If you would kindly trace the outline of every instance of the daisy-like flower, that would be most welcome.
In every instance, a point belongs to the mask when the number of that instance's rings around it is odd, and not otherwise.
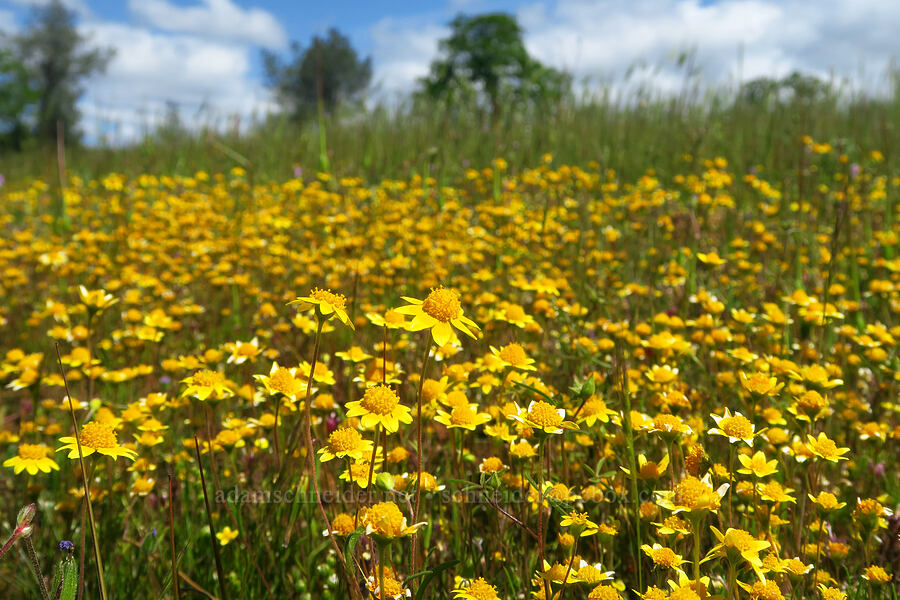
[[[233,391],[229,386],[224,374],[220,372],[203,369],[196,372],[192,375],[182,380],[182,383],[187,383],[187,388],[181,393],[181,397],[195,396],[199,400],[204,401],[208,399],[224,399],[233,395]]]
[[[757,581],[751,585],[740,581],[736,583],[749,593],[751,600],[785,600],[777,583],[773,580]]]
[[[89,290],[83,285],[79,285],[79,294],[81,302],[88,310],[90,314],[96,314],[117,303],[118,299],[113,296],[102,289],[93,290]]]
[[[656,479],[660,477],[665,473],[670,461],[668,453],[657,463],[652,461],[648,461],[647,456],[642,453],[637,456],[638,470],[638,478],[643,479]],[[625,467],[619,467],[627,474],[631,474],[630,470]]]
[[[339,476],[341,480],[354,483],[361,488],[367,488],[369,484],[370,467],[371,463],[366,459],[358,460],[349,464],[348,468],[344,469]],[[382,461],[381,457],[376,457],[375,468],[373,472],[373,479]]]
[[[412,535],[417,529],[426,524],[423,522],[408,526],[406,518],[395,503],[391,501],[377,503],[361,511],[361,523],[365,526],[367,534],[382,542],[390,541],[400,537]]]
[[[405,317],[400,313],[392,309],[389,309],[382,315],[375,313],[366,313],[366,316],[372,324],[378,327],[386,327],[389,329],[399,329],[404,328],[406,324]]]
[[[778,393],[784,387],[784,383],[779,383],[777,378],[762,372],[756,372],[749,375],[743,371],[739,371],[739,375],[742,386],[748,391],[759,396],[772,396]]]
[[[400,422],[408,424],[412,422],[412,418],[409,407],[400,404],[399,395],[390,387],[382,384],[378,384],[368,388],[361,400],[347,403],[347,418],[361,417],[361,426],[365,429],[374,429],[378,424],[382,425],[387,432],[392,433],[398,431]]]
[[[454,336],[453,331],[454,327],[474,339],[479,328],[475,323],[463,315],[463,311],[459,299],[460,294],[456,289],[440,287],[432,289],[424,301],[409,297],[402,297],[408,304],[393,310],[398,313],[405,315],[413,316],[413,320],[406,326],[409,331],[418,331],[430,328],[434,342],[439,346],[443,346],[452,340]]]
[[[821,491],[816,497],[811,494],[808,494],[809,499],[818,506],[820,511],[827,512],[838,510],[846,506],[846,502],[839,502],[836,496],[830,492]]]
[[[331,522],[331,534],[338,536],[347,536],[354,532],[357,529],[355,520],[353,516],[347,513],[342,512],[337,514]],[[329,531],[326,529],[322,531],[323,536],[328,536]]]
[[[758,478],[762,478],[775,473],[778,471],[778,460],[767,461],[765,456],[762,451],[758,451],[751,457],[741,454],[738,455],[738,459],[744,468],[738,469],[738,473],[750,475],[751,474]]]
[[[372,598],[379,599],[383,598],[393,600],[402,600],[411,596],[411,590],[403,585],[397,578],[392,568],[385,566],[383,581],[384,589],[382,595],[381,582],[381,577],[376,574],[370,575],[367,579],[368,587]]]
[[[893,575],[887,572],[883,567],[876,565],[872,565],[865,568],[864,572],[862,575],[863,578],[873,583],[880,584],[888,583],[892,580]]]
[[[674,490],[656,492],[659,497],[657,504],[662,507],[670,510],[674,513],[685,512],[691,515],[700,515],[707,511],[716,513],[729,486],[727,483],[721,485],[718,489],[714,489],[710,483],[711,479],[708,473],[703,479],[688,475],[676,485]]]
[[[601,584],[592,589],[587,596],[588,600],[621,600],[622,597],[616,589],[616,588],[610,585],[605,585]]]
[[[227,360],[228,364],[242,364],[248,361],[254,362],[262,351],[259,342],[258,337],[254,337],[251,341],[247,342],[238,341],[234,342],[229,342],[224,345],[224,349],[230,354]]]
[[[599,526],[588,518],[588,514],[573,511],[563,517],[560,523],[561,527],[567,527],[571,529],[570,533],[583,537],[587,537],[596,534],[599,530]]]
[[[343,294],[333,292],[327,289],[315,288],[309,292],[308,296],[303,297],[299,297],[289,302],[288,305],[296,305],[300,311],[315,309],[316,313],[319,318],[330,320],[336,318],[342,323],[355,330],[355,328],[346,311],[347,299]]]
[[[306,391],[307,382],[301,379],[297,378],[297,368],[280,367],[277,362],[273,362],[268,375],[255,374],[253,377],[258,383],[262,384],[267,393],[272,396],[279,394],[291,400],[296,402],[301,394]]]
[[[710,429],[708,433],[712,435],[719,435],[728,438],[731,443],[742,441],[746,442],[749,446],[753,446],[753,439],[757,433],[753,424],[739,412],[735,412],[732,416],[726,407],[724,416],[710,415],[716,423],[716,427]]]
[[[785,502],[796,503],[796,498],[790,495],[795,489],[790,488],[786,488],[776,481],[769,481],[768,483],[758,485],[758,491],[762,500],[778,504]]]
[[[598,421],[602,423],[608,423],[611,416],[615,416],[616,412],[608,408],[606,403],[599,396],[593,395],[585,401],[584,405],[578,416],[578,423],[584,423],[590,428]]]
[[[673,569],[677,571],[682,571],[681,567],[685,562],[681,556],[669,548],[663,546],[655,542],[652,546],[645,544],[641,545],[641,550],[652,560],[655,566],[664,569]]]
[[[576,429],[577,427],[573,422],[565,420],[566,412],[564,408],[557,408],[542,400],[531,402],[526,410],[515,404],[516,412],[508,417],[537,431],[541,431],[548,434],[561,434],[566,429]]]
[[[330,434],[326,445],[318,451],[320,462],[326,462],[336,458],[343,458],[347,457],[358,460],[366,456],[371,456],[373,446],[373,442],[362,438],[361,434],[355,429],[351,427],[340,427]]]
[[[826,586],[825,584],[819,584],[818,588],[822,596],[822,600],[847,600],[847,594],[843,592],[838,588]]]
[[[230,528],[229,526],[225,526],[223,530],[216,533],[216,537],[221,545],[225,546],[239,536],[239,532]]]
[[[615,574],[613,571],[603,571],[600,563],[591,564],[582,559],[574,570],[576,581],[590,585],[596,585],[605,581],[611,580]]]
[[[30,444],[24,443],[19,445],[17,455],[4,461],[3,466],[13,468],[14,474],[19,475],[24,469],[30,475],[35,475],[40,471],[44,473],[50,473],[51,470],[59,470],[58,464],[51,458],[48,455],[50,448],[43,444]]]
[[[536,371],[534,365],[535,361],[527,356],[523,347],[517,343],[513,342],[501,347],[499,350],[493,346],[490,346],[491,354],[504,366],[523,370]]]
[[[452,590],[455,600],[499,600],[498,592],[496,587],[491,585],[482,577],[478,578],[467,583],[461,582],[458,587]]]
[[[715,251],[707,253],[696,252],[696,256],[702,263],[707,264],[714,266],[719,266],[726,263],[727,261],[719,256]]]
[[[810,435],[807,436],[808,440],[806,447],[817,457],[832,462],[836,462],[849,459],[843,455],[849,452],[850,448],[838,448],[833,440],[829,439],[825,432],[820,432],[815,439]]]
[[[135,451],[120,445],[117,439],[116,433],[111,425],[96,421],[91,421],[83,426],[80,433],[81,453],[84,457],[97,453],[116,459],[121,456],[133,461],[137,455]],[[67,436],[59,439],[64,445],[56,451],[69,450],[68,459],[79,459],[78,441],[72,436]]]
[[[453,407],[449,412],[439,409],[436,412],[435,420],[449,428],[462,428],[474,431],[477,426],[485,424],[491,420],[490,414],[483,412],[478,412],[478,405],[473,403],[465,403]]]
[[[750,533],[742,529],[728,528],[724,534],[715,527],[709,527],[720,542],[708,552],[704,561],[716,557],[723,557],[728,559],[733,565],[743,560],[748,563],[761,581],[766,581],[762,571],[762,561],[759,556],[760,551],[768,548],[772,545],[767,541],[757,539]]]

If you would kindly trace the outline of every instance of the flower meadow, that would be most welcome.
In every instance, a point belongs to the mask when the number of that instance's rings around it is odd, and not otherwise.
[[[769,180],[765,169],[740,169],[719,158],[685,160],[682,173],[625,180],[600,164],[564,165],[548,155],[531,167],[497,159],[442,186],[429,176],[371,182],[323,173],[285,181],[255,182],[241,167],[215,174],[70,177],[61,197],[43,180],[8,181],[0,191],[0,441],[3,598],[372,598],[660,600],[896,598],[900,562],[899,367],[900,251],[895,213],[900,180],[876,148],[846,150],[808,137],[797,141],[798,166],[787,176]]]

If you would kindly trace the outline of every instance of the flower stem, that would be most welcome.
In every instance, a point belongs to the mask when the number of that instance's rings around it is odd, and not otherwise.
[[[415,502],[413,517],[413,523],[419,522],[422,482],[422,476],[424,464],[423,439],[422,406],[422,394],[427,367],[431,356],[432,341],[430,336],[430,332],[426,332],[429,337],[426,343],[425,356],[422,364],[417,395],[417,472]],[[417,573],[418,558],[418,532],[413,534],[411,543],[412,549],[412,571]]]
[[[32,569],[36,576],[40,587],[42,598],[45,600],[50,600],[50,598],[40,566],[39,561],[33,546],[30,536],[23,537],[23,542],[31,563]]]
[[[58,342],[55,345],[60,371],[63,379],[69,406],[70,414],[74,429],[79,461],[81,470],[84,493],[92,539],[99,584],[99,592],[100,600],[106,600],[108,596],[104,576],[102,561],[96,529],[96,523],[94,517],[90,495],[88,471],[85,466],[79,427],[75,413],[74,406],[62,362]]]

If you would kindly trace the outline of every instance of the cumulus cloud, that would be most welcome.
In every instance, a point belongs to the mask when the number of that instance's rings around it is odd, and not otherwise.
[[[763,76],[783,76],[795,70],[827,77],[845,78],[871,91],[885,84],[883,77],[891,58],[900,54],[896,32],[900,26],[900,4],[874,0],[823,0],[813,3],[802,0],[631,0],[627,3],[614,0],[558,0],[554,2],[534,2],[523,5],[516,14],[525,31],[525,43],[532,55],[545,63],[572,73],[576,79],[617,86],[626,76],[650,82],[664,90],[677,90],[684,82],[684,66],[677,65],[679,54],[688,53],[706,84],[720,85]],[[423,27],[421,23],[384,19],[373,27],[375,71],[390,79],[392,89],[411,89],[437,54],[437,42],[447,31],[437,26]]]
[[[383,91],[391,93],[405,92],[410,90],[417,79],[427,74],[431,61],[437,54],[439,41],[450,33],[446,25],[427,21],[422,19],[404,19],[386,18],[377,22],[371,29],[373,45],[373,83]]]
[[[230,0],[202,0],[199,5],[187,6],[177,5],[165,0],[129,0],[129,9],[138,17],[150,26],[167,31],[226,39],[233,42],[245,42],[276,50],[285,48],[288,42],[288,38],[284,28],[272,14],[259,8],[243,9]]]
[[[106,135],[120,142],[132,140],[146,129],[154,127],[164,115],[168,103],[174,103],[189,126],[222,125],[226,118],[236,115],[246,119],[255,114],[261,114],[274,108],[269,94],[252,75],[248,47],[203,39],[195,36],[163,33],[129,25],[109,22],[85,23],[81,28],[97,47],[113,47],[116,52],[105,74],[90,83],[80,106],[85,117],[84,124],[90,139]]]

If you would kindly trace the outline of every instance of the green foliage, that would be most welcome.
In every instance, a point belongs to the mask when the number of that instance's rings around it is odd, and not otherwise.
[[[31,85],[27,70],[22,63],[18,61],[10,51],[0,49],[0,150],[10,149],[20,151],[27,134],[25,120],[27,107],[38,99],[37,91]]]
[[[441,56],[432,63],[430,74],[421,80],[422,92],[432,99],[458,99],[463,97],[482,96],[495,120],[499,115],[503,98],[515,103],[526,101],[533,102],[558,101],[571,90],[571,77],[544,65],[529,56],[522,39],[522,30],[514,16],[502,13],[493,13],[474,16],[459,15],[451,22],[452,34],[440,43]]]
[[[94,74],[103,72],[112,56],[112,50],[90,49],[86,38],[79,33],[75,26],[75,14],[58,0],[54,0],[48,4],[34,9],[30,25],[25,31],[14,38],[18,58],[27,69],[38,94],[35,116],[35,135],[42,140],[55,140],[57,136],[57,123],[62,122],[66,139],[77,139],[79,135],[77,128],[79,114],[76,105],[83,92],[82,80]]]
[[[325,38],[315,36],[309,46],[304,48],[294,41],[291,48],[292,58],[290,62],[285,63],[274,53],[263,50],[263,58],[269,86],[275,91],[279,99],[295,118],[301,119],[310,115],[315,111],[320,96],[325,109],[331,111],[341,102],[356,100],[369,84],[372,74],[371,57],[361,60],[347,38],[332,27]]]

